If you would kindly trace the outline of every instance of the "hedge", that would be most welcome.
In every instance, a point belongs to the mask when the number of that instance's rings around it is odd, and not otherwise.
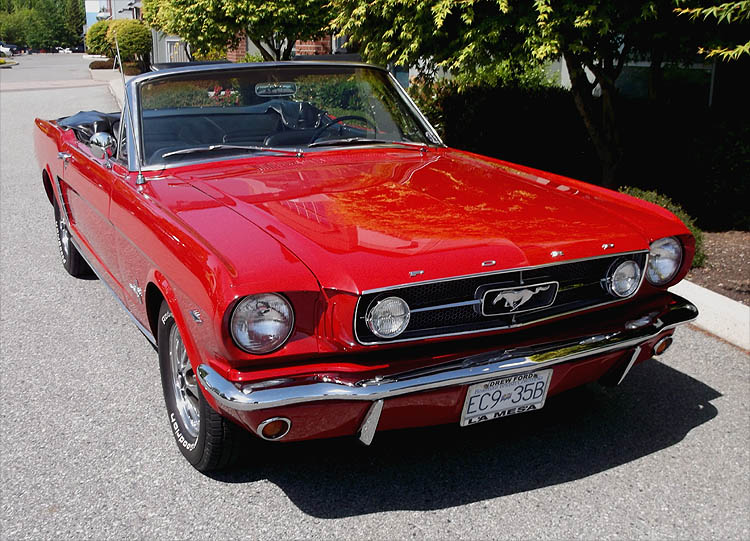
[[[107,33],[111,20],[103,20],[95,23],[89,28],[85,38],[87,51],[91,54],[94,54],[110,56],[112,55],[109,44],[107,40]]]
[[[151,32],[147,26],[141,21],[129,19],[112,20],[107,31],[106,36],[107,41],[111,49],[115,51],[115,37],[116,37],[121,57],[123,61],[137,61],[144,63],[152,47],[152,41]]]
[[[627,194],[658,205],[668,210],[674,214],[683,222],[693,235],[696,241],[694,258],[692,264],[692,268],[701,267],[705,264],[706,257],[703,246],[703,234],[700,228],[695,224],[695,220],[678,204],[674,202],[669,198],[652,190],[644,190],[628,186],[618,188],[620,192]]]

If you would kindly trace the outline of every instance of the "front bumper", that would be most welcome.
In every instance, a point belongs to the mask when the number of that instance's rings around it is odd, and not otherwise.
[[[696,318],[698,314],[697,308],[687,300],[670,294],[671,301],[660,311],[652,311],[624,322],[620,328],[603,334],[585,335],[570,339],[471,355],[427,368],[394,374],[381,378],[373,378],[354,383],[335,380],[329,377],[302,376],[275,381],[259,382],[240,388],[220,375],[206,364],[201,364],[197,370],[199,382],[223,410],[245,412],[327,401],[362,401],[372,403],[359,427],[360,439],[369,444],[377,427],[384,400],[409,394],[471,384],[500,377],[539,370],[556,364],[628,350],[634,351],[618,378],[621,382],[640,354],[642,346],[680,325]]]

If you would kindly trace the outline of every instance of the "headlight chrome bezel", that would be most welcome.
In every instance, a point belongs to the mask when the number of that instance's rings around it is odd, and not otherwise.
[[[366,311],[365,322],[367,327],[373,334],[379,338],[388,340],[395,338],[403,333],[408,326],[411,315],[411,310],[407,302],[403,299],[397,296],[390,296],[378,300]],[[395,332],[387,333],[383,333],[375,326],[373,314],[378,307],[382,307],[386,302],[402,304],[405,312],[404,320]]]
[[[649,256],[646,271],[646,280],[652,285],[658,287],[662,287],[672,282],[681,269],[684,259],[684,248],[681,241],[676,237],[663,237],[652,242],[650,246]],[[662,260],[661,255],[653,251],[662,249],[664,245],[669,243],[676,246],[678,254],[674,268],[665,278],[657,279],[652,276],[652,271],[658,261]]]
[[[233,308],[229,320],[229,334],[236,347],[248,353],[255,355],[265,355],[276,351],[282,348],[293,334],[295,326],[295,315],[294,308],[290,300],[282,294],[272,292],[248,295],[240,299]],[[277,337],[265,345],[260,347],[254,348],[242,340],[238,335],[238,327],[241,323],[239,320],[245,310],[254,310],[250,305],[254,302],[264,301],[262,299],[267,299],[282,303],[286,308],[288,312],[288,324],[285,333],[279,333]]]
[[[617,259],[610,267],[607,273],[606,284],[607,291],[613,296],[622,299],[631,297],[637,293],[643,280],[644,271],[636,261],[631,259]],[[619,290],[615,287],[615,280],[616,274],[628,266],[632,266],[635,270],[635,274],[632,285],[627,289],[623,291]]]

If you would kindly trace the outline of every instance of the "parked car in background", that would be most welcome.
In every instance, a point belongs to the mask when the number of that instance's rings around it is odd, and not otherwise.
[[[0,51],[7,56],[10,56],[19,52],[19,48],[17,45],[0,41]]]
[[[188,66],[139,75],[126,84],[125,113],[84,112],[56,120],[36,120],[35,142],[42,183],[54,213],[63,268],[74,277],[94,271],[111,290],[158,352],[169,427],[182,454],[200,471],[226,466],[237,453],[253,454],[253,443],[237,436],[244,429],[267,441],[281,442],[354,435],[368,445],[378,431],[448,423],[464,426],[540,410],[554,394],[593,381],[618,385],[634,366],[668,349],[675,327],[697,317],[696,307],[666,289],[686,275],[694,253],[694,239],[678,218],[660,207],[583,182],[446,147],[394,78],[382,69],[354,63],[290,62]]]

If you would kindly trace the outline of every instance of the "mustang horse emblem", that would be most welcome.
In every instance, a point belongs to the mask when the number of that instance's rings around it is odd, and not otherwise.
[[[494,305],[503,300],[505,301],[503,306],[509,308],[510,308],[511,313],[526,303],[535,295],[540,292],[548,290],[551,286],[549,285],[539,287],[532,289],[512,290],[499,293],[494,299],[492,304]]]

